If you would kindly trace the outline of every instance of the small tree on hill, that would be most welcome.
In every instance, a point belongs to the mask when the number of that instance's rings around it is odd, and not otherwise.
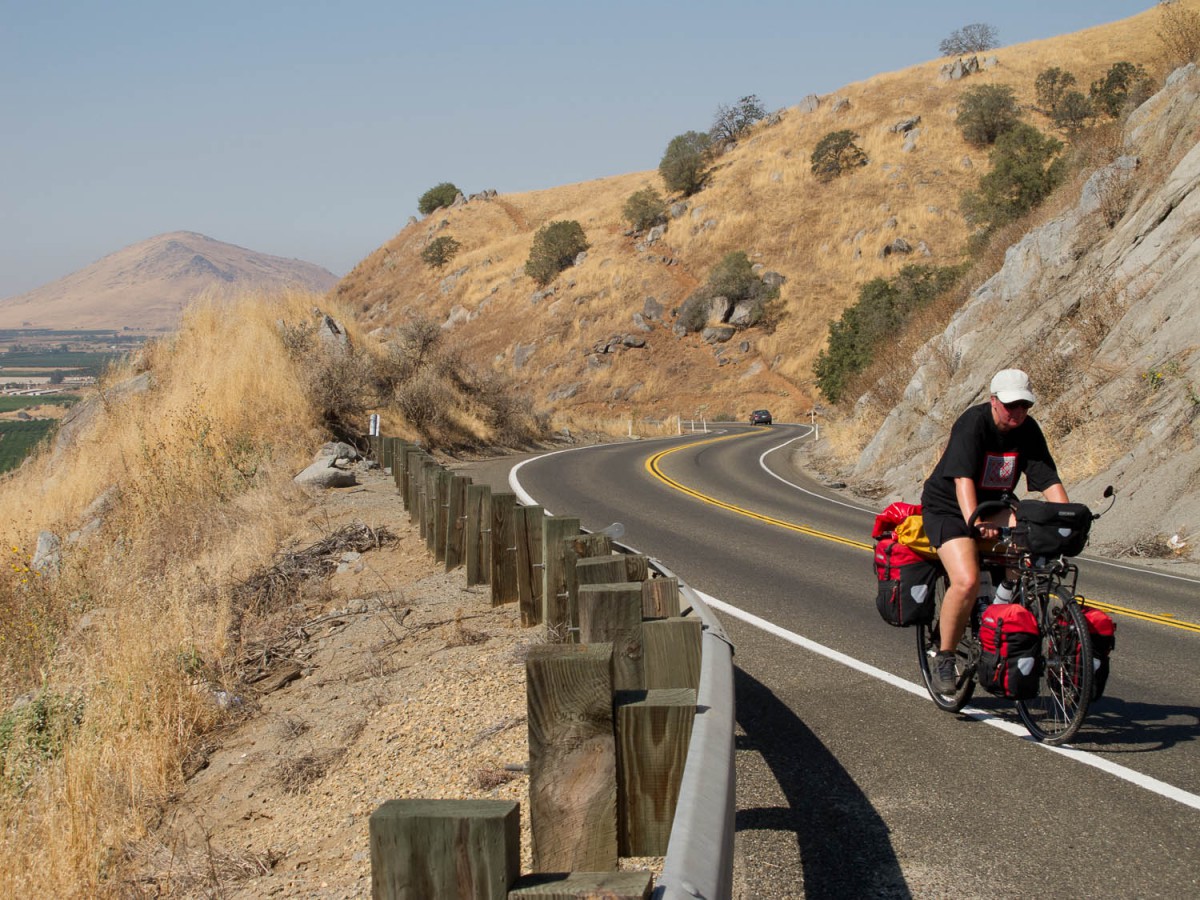
[[[989,84],[967,88],[961,95],[956,123],[962,131],[964,139],[973,144],[982,146],[995,143],[999,136],[1016,126],[1019,121],[1019,110],[1013,89],[1007,85]]]
[[[1150,94],[1150,78],[1142,66],[1125,61],[1121,61],[1112,65],[1104,77],[1091,84],[1090,97],[1097,110],[1114,118],[1120,115],[1126,105],[1139,102]]]
[[[705,182],[711,144],[711,140],[707,134],[690,131],[674,137],[668,145],[659,165],[659,173],[669,191],[690,195],[699,190]]]
[[[575,220],[553,221],[544,226],[535,234],[529,257],[525,265],[525,272],[540,286],[546,286],[564,269],[573,265],[577,256],[588,249],[589,245],[581,225]]]
[[[1045,68],[1035,79],[1035,90],[1038,103],[1042,111],[1049,113],[1053,111],[1068,90],[1077,82],[1073,74],[1058,67]]]
[[[690,332],[699,331],[706,323],[712,301],[718,297],[723,297],[735,304],[750,302],[743,324],[747,327],[758,324],[769,317],[768,304],[779,296],[779,288],[766,285],[755,272],[747,254],[742,251],[731,251],[711,270],[705,283],[684,301],[675,322]]]
[[[850,169],[867,165],[868,160],[864,151],[853,142],[859,136],[850,130],[840,130],[826,135],[819,141],[811,156],[811,171],[820,181],[827,182]]]
[[[1091,101],[1079,91],[1069,91],[1061,97],[1052,110],[1051,117],[1057,126],[1072,134],[1080,130],[1095,114],[1095,108]]]
[[[666,211],[666,204],[663,198],[656,190],[648,187],[629,196],[623,208],[622,214],[625,219],[635,231],[643,231],[665,221]]]
[[[1021,123],[997,139],[991,154],[992,170],[980,178],[979,189],[964,196],[962,208],[969,221],[991,230],[1015,220],[1042,202],[1065,179],[1066,163],[1059,155],[1064,144],[1026,123]]]
[[[436,269],[441,269],[456,255],[461,248],[461,244],[451,236],[445,235],[435,239],[421,251],[420,258],[429,266]]]
[[[939,51],[942,56],[958,56],[981,52],[994,48],[998,45],[998,31],[994,26],[983,23],[973,23],[953,32],[939,43]]]
[[[442,182],[428,190],[418,199],[418,210],[423,215],[427,215],[440,208],[448,208],[453,204],[460,192],[456,186],[449,182]]]
[[[747,129],[766,116],[765,109],[757,96],[752,94],[741,98],[737,103],[731,106],[719,105],[709,135],[714,144],[724,146],[734,143]]]

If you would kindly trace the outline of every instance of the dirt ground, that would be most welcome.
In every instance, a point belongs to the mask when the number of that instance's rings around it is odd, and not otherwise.
[[[244,696],[217,698],[246,712],[244,717],[211,739],[192,767],[197,769],[139,853],[143,861],[141,896],[355,898],[371,896],[368,816],[386,800],[405,798],[479,798],[516,800],[522,805],[523,871],[529,871],[527,748],[523,649],[540,637],[535,629],[522,629],[515,605],[492,608],[488,586],[467,587],[463,569],[445,573],[408,519],[391,478],[377,469],[359,475],[360,485],[321,493],[302,530],[313,542],[355,521],[397,535],[395,544],[348,557],[331,578],[326,600],[305,608],[305,622],[280,636],[295,663],[280,661]]]

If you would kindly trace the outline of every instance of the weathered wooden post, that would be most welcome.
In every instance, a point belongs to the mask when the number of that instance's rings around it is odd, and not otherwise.
[[[504,900],[520,873],[520,841],[519,804],[512,801],[482,800],[387,800],[369,818],[372,894],[375,900],[423,900],[442,897]]]
[[[578,900],[582,898],[602,898],[606,900],[649,900],[653,887],[653,875],[647,871],[628,871],[601,873],[588,872],[527,874],[518,879],[509,893],[510,900]]]
[[[444,562],[446,558],[449,527],[450,491],[453,474],[447,469],[439,467],[436,480],[435,527],[434,538],[434,560]]]
[[[617,694],[615,711],[618,761],[618,819],[620,855],[636,857],[665,855],[676,807],[696,710],[696,692],[692,690],[653,690]]]
[[[701,661],[702,622],[696,617],[679,618],[673,617],[642,622],[642,631],[645,660],[645,685],[648,690],[663,689],[698,689]]]
[[[651,578],[642,582],[643,598],[643,617],[648,618],[663,618],[680,615],[680,593],[677,577],[667,577]]]
[[[516,546],[514,542],[514,519],[517,506],[516,494],[507,492],[492,493],[491,540],[491,601],[494,606],[518,601],[516,569]]]
[[[618,583],[629,581],[626,577],[626,564],[619,555],[610,555],[584,558],[579,559],[576,563],[576,585]]]
[[[544,511],[540,506],[517,507],[515,512],[514,535],[516,550],[516,567],[517,589],[522,626],[534,627],[542,621],[543,607],[544,563],[542,558]]]
[[[472,482],[470,476],[453,475],[450,482],[445,561],[446,571],[450,571],[462,564],[465,554],[467,486]]]
[[[394,456],[394,444],[393,439],[386,437],[379,438],[380,452],[378,461],[382,469],[387,469],[393,466]]]
[[[410,520],[415,519],[416,471],[420,469],[421,461],[424,456],[423,452],[414,447],[405,452],[406,463],[405,470],[405,476],[402,486],[402,497],[405,510],[410,514]]]
[[[402,494],[407,475],[408,452],[411,446],[410,442],[396,437],[393,457],[392,476],[398,492]]]
[[[611,666],[612,646],[607,644],[545,644],[532,647],[526,659],[530,796],[533,869],[540,872],[615,871],[618,865],[616,822],[616,769]]]
[[[613,548],[610,536],[601,532],[594,533],[583,533],[576,535],[573,541],[576,554],[581,558],[586,558],[611,555]]]
[[[612,645],[614,690],[645,690],[641,585],[634,583],[609,583],[605,584],[581,584],[578,590],[579,640],[581,644],[606,642]]]
[[[490,554],[491,492],[489,485],[472,484],[467,487],[466,554],[466,583],[470,586],[489,583],[491,566]]]
[[[422,459],[415,474],[414,483],[415,489],[413,497],[419,531],[419,535],[423,539],[427,537],[428,514],[428,505],[426,501],[428,482],[428,475],[430,468],[433,464],[432,460],[426,457]]]
[[[571,539],[579,533],[580,519],[573,517],[547,517],[544,522],[543,559],[545,564],[544,575],[545,586],[543,591],[544,605],[542,620],[553,639],[565,642],[569,639],[569,628],[573,627],[570,604],[573,591],[576,555]]]
[[[649,577],[649,558],[643,554],[622,554],[621,557],[624,561],[626,565],[626,576],[624,580],[631,582],[645,582]]]
[[[430,553],[434,553],[436,545],[436,531],[438,503],[438,480],[442,467],[437,463],[431,460],[427,465],[425,471],[425,491],[423,501],[425,508],[425,527],[424,532],[427,548]]]

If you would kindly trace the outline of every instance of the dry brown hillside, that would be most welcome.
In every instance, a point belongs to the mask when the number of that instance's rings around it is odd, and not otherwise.
[[[939,80],[944,58],[881,75],[824,96],[815,112],[786,108],[775,125],[762,122],[719,160],[708,186],[688,199],[688,211],[670,221],[664,240],[639,251],[620,214],[627,197],[644,186],[664,190],[656,169],[528,193],[481,198],[413,222],[359,264],[339,285],[336,293],[371,326],[394,326],[422,314],[443,323],[476,359],[510,372],[538,404],[565,422],[727,415],[742,418],[754,407],[767,406],[785,422],[806,414],[815,401],[811,367],[827,335],[827,324],[855,299],[863,281],[893,275],[909,262],[945,265],[961,262],[967,233],[958,198],[988,169],[987,151],[966,144],[954,122],[959,98],[966,87],[989,83],[1010,84],[1026,108],[1026,119],[1049,131],[1049,119],[1033,109],[1035,76],[1052,65],[1070,70],[1084,89],[1117,61],[1128,60],[1160,72],[1159,12],[1155,8],[1130,19],[1065,36],[996,49],[996,65],[959,81]],[[710,346],[697,334],[681,337],[671,332],[671,314],[726,253],[737,250],[787,278],[782,290],[783,315],[776,329],[748,328],[723,345]],[[544,297],[523,270],[536,229],[561,218],[580,221],[591,247],[584,262],[561,273]],[[810,172],[810,153],[824,134],[851,128],[871,160],[868,166],[823,185]],[[594,347],[616,335],[639,334],[633,316],[643,310],[650,297],[667,310],[645,336],[646,348],[597,354]],[[418,254],[435,236],[452,235],[463,249],[441,272],[424,265]],[[908,153],[892,125],[915,114],[921,117],[915,149]],[[879,249],[897,237],[929,251],[880,258]]]

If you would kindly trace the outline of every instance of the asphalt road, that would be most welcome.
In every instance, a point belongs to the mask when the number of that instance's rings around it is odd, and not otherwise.
[[[1106,697],[1097,701],[1072,750],[1051,750],[1028,739],[1010,703],[976,694],[974,717],[939,712],[920,688],[913,631],[886,627],[875,611],[869,542],[874,510],[862,510],[809,480],[789,465],[790,448],[809,433],[806,426],[729,427],[723,435],[600,446],[544,456],[524,463],[515,474],[524,490],[554,514],[578,516],[592,530],[620,521],[626,528],[622,542],[663,561],[693,587],[719,599],[718,611],[735,648],[738,725],[735,887],[739,897],[1161,897],[1200,897],[1200,632],[1125,615],[1118,617],[1117,647]],[[1081,558],[1080,593],[1130,609],[1200,624],[1200,584],[1140,568]],[[478,480],[504,485],[498,465],[473,472]],[[646,469],[648,457],[687,444],[658,461],[661,478]]]

